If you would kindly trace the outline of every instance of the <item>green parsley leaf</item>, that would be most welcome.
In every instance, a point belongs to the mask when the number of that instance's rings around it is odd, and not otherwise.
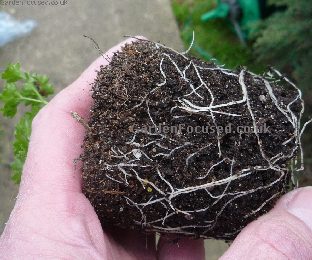
[[[15,82],[24,78],[23,72],[21,72],[20,68],[20,64],[18,63],[16,64],[10,64],[2,74],[2,79],[6,80],[9,83],[11,83]]]
[[[3,105],[3,106],[0,110],[6,118],[7,117],[14,117],[17,111],[17,106],[19,105],[20,101],[18,91],[15,83],[6,83],[2,92],[0,92],[0,101],[2,101]]]
[[[35,76],[34,74],[35,83],[36,87],[37,87],[39,92],[42,96],[46,96],[50,95],[54,93],[54,89],[52,85],[49,82],[49,81],[48,77],[44,75],[40,75],[36,74]]]

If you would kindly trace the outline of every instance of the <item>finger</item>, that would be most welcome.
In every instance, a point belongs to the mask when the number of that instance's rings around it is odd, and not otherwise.
[[[227,252],[223,255],[222,260],[229,259],[312,259],[312,187],[307,187],[293,191],[280,199],[274,209],[267,214],[247,226],[239,235],[235,240]]]
[[[104,54],[104,58],[100,57],[85,71],[81,75],[77,80],[58,94],[38,113],[33,122],[29,148],[23,172],[20,192],[37,190],[46,191],[64,190],[77,191],[81,191],[81,178],[79,168],[74,166],[74,160],[78,158],[82,152],[81,145],[86,131],[82,125],[72,118],[71,111],[76,112],[83,117],[88,117],[92,101],[90,93],[90,85],[94,80],[101,65],[107,65],[115,52],[121,49],[124,44],[134,41],[133,39],[128,39],[114,47]]]
[[[196,239],[182,238],[177,241],[174,240],[172,236],[161,236],[158,244],[157,253],[159,260],[173,260],[177,259],[184,260],[200,260],[205,259],[204,243],[202,239]]]

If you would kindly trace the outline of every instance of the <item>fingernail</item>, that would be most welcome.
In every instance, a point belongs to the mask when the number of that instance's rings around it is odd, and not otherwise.
[[[293,197],[287,202],[286,207],[289,212],[301,220],[312,230],[312,187],[306,187],[304,188],[303,188],[299,191],[295,193]]]

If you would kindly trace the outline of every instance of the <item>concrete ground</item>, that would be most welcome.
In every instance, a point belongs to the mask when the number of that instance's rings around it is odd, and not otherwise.
[[[25,0],[23,6],[1,6],[4,10],[20,19],[34,19],[40,24],[30,36],[20,39],[0,49],[0,69],[12,62],[20,62],[24,70],[29,70],[40,73],[47,74],[58,91],[65,87],[78,77],[81,72],[99,55],[90,41],[83,37],[84,34],[93,37],[98,43],[103,52],[123,39],[123,35],[143,35],[152,40],[161,42],[178,50],[184,49],[180,40],[178,29],[171,11],[169,0],[79,0],[68,0],[66,5],[46,6],[27,5]],[[12,156],[9,144],[12,139],[12,122],[0,120],[0,124],[5,132],[5,138],[1,137],[0,156],[0,234],[2,231],[5,223],[14,204],[17,193],[18,187],[10,182],[10,168],[8,163]],[[227,247],[224,242],[209,240],[206,243],[207,259],[217,259]],[[32,3],[38,1],[27,1]]]

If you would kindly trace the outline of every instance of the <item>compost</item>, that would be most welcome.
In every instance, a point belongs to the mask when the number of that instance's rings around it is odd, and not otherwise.
[[[101,67],[92,86],[93,103],[83,146],[84,152],[81,157],[83,164],[83,192],[94,207],[103,227],[112,225],[127,229],[141,230],[147,232],[173,233],[185,236],[231,240],[250,222],[271,209],[279,197],[294,186],[294,172],[301,169],[302,150],[300,140],[300,121],[303,108],[301,93],[294,84],[274,69],[261,77],[243,68],[229,70],[212,63],[207,63],[189,56],[186,52],[180,53],[159,43],[142,40],[137,41],[127,44],[113,56],[109,65]]]

